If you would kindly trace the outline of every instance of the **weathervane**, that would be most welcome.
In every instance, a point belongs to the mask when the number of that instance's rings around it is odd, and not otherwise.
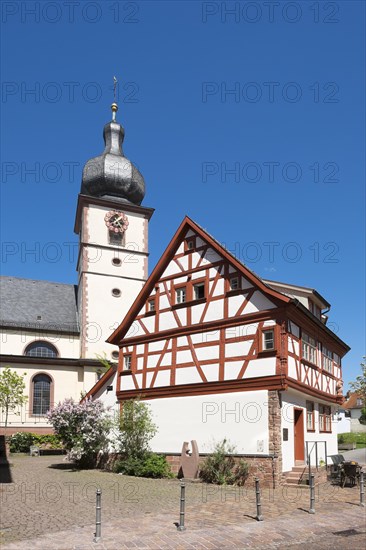
[[[113,76],[113,89],[114,101],[111,106],[112,112],[112,121],[116,121],[116,113],[118,110],[118,106],[116,102],[116,97],[117,85],[118,81],[116,77],[117,76]]]

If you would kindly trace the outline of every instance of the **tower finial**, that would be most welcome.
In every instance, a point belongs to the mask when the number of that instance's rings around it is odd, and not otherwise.
[[[114,101],[111,106],[112,112],[112,121],[116,121],[116,114],[118,110],[118,106],[116,102],[116,92],[118,80],[117,79],[115,75],[113,78],[113,83],[114,81],[113,87]]]

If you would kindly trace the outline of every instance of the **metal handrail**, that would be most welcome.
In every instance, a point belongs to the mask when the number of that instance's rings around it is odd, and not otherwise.
[[[324,444],[325,460],[325,465],[327,470],[327,442],[322,440],[320,441],[306,441],[306,462],[308,466],[309,470],[309,478],[310,480],[311,470],[311,456],[315,448],[315,460],[316,470],[318,471],[319,464],[318,463],[318,444],[321,444],[320,443]],[[310,451],[309,453],[309,446],[307,446],[311,443],[313,444]]]

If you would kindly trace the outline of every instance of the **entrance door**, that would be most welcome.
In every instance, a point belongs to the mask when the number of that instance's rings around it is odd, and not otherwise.
[[[294,408],[294,449],[295,461],[299,461],[304,462],[304,410],[300,409]]]

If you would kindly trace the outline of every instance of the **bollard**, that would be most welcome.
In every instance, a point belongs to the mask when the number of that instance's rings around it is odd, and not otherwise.
[[[361,507],[365,507],[364,494],[365,496],[364,487],[364,473],[362,470],[360,473],[360,505]]]
[[[99,488],[96,492],[96,528],[95,535],[93,541],[98,543],[101,537],[101,491]]]
[[[309,482],[310,482],[310,506],[309,513],[311,514],[315,514],[315,491],[314,474],[311,474]]]
[[[261,511],[260,489],[259,480],[258,478],[257,478],[255,478],[255,482],[256,502],[257,513],[256,517],[257,521],[263,521],[263,517]]]
[[[185,521],[185,483],[181,483],[180,488],[181,486],[180,503],[180,518],[178,528],[177,526],[178,531],[182,531],[186,530],[184,523]]]

